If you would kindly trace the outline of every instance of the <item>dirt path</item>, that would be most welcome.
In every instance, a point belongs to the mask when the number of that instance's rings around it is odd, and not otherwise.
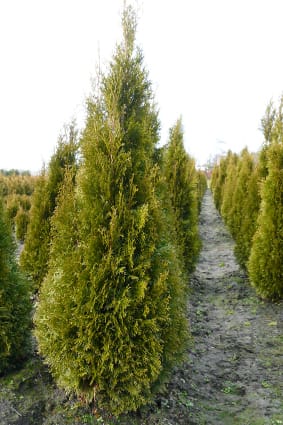
[[[177,371],[170,386],[171,390],[168,406],[167,424],[210,425],[232,424],[251,425],[270,425],[283,424],[283,304],[276,305],[262,302],[257,298],[246,277],[235,261],[233,253],[233,242],[214,206],[211,193],[208,189],[204,197],[200,219],[200,231],[203,247],[198,264],[191,283],[193,288],[189,308],[189,317],[195,344],[189,355],[190,361]],[[170,415],[170,408],[174,414]]]

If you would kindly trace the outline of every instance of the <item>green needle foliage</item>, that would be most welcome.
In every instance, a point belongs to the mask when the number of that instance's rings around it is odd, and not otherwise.
[[[231,233],[236,242],[237,242],[241,229],[243,217],[247,213],[244,208],[245,201],[247,197],[247,190],[248,182],[252,172],[254,161],[252,156],[246,147],[240,154],[236,172],[236,184],[234,190],[232,194],[232,206],[228,223]]]
[[[32,281],[34,290],[38,290],[47,272],[49,257],[50,233],[50,219],[53,214],[57,204],[56,199],[63,181],[66,170],[76,166],[76,156],[78,148],[77,139],[77,132],[75,128],[75,124],[71,123],[66,129],[66,134],[60,136],[57,145],[56,150],[51,159],[47,170],[43,170],[37,181],[36,187],[32,199],[32,204],[24,247],[21,255],[20,262],[22,267]]]
[[[283,96],[278,111],[270,103],[262,120],[262,128],[265,139],[264,145],[258,155],[251,155],[245,148],[239,157],[228,154],[213,171],[212,185],[216,204],[220,210],[227,225],[236,243],[235,248],[235,253],[239,262],[243,267],[248,269],[249,277],[259,296],[273,300],[281,299],[283,295],[283,190]]]
[[[200,248],[200,240],[198,234],[198,228],[197,224],[198,220],[197,178],[197,174],[195,168],[194,160],[189,156],[185,150],[183,140],[183,132],[180,118],[175,125],[170,131],[170,137],[169,142],[164,151],[164,172],[168,187],[169,194],[172,204],[176,219],[176,228],[180,247],[183,255],[187,271],[192,273]]]
[[[222,201],[223,203],[224,190],[227,174],[227,170],[229,159],[229,155],[231,155],[230,151],[227,156],[225,158],[221,158],[220,163],[220,164],[213,169],[211,183],[211,187],[213,194],[214,202],[216,207],[218,211],[221,211]]]
[[[281,137],[274,141],[269,147],[267,153],[267,164],[268,174],[262,188],[262,200],[260,212],[258,220],[258,228],[255,234],[248,266],[249,276],[259,295],[264,298],[269,298],[274,300],[283,298],[283,158],[282,127],[278,129],[281,133]]]
[[[29,296],[29,290],[27,282],[21,274],[18,268],[15,255],[16,247],[13,239],[9,221],[4,210],[2,199],[0,199],[0,375],[17,366],[26,358],[30,348],[31,308],[31,304]]]
[[[254,163],[252,172],[251,173],[247,180],[247,188],[246,195],[243,201],[243,207],[241,225],[237,236],[235,248],[235,254],[238,260],[240,265],[245,269],[247,269],[247,264],[250,254],[253,241],[253,237],[257,228],[257,221],[259,213],[260,203],[261,202],[259,180],[259,169],[258,164]]]
[[[95,402],[115,415],[136,409],[150,400],[153,394],[183,354],[188,337],[187,323],[185,318],[186,298],[180,263],[172,238],[174,230],[170,217],[164,220],[166,208],[162,201],[164,194],[157,167],[154,162],[155,146],[158,139],[159,124],[154,106],[150,82],[144,69],[141,51],[135,47],[136,20],[133,10],[129,7],[124,10],[123,21],[124,37],[113,58],[108,74],[102,77],[99,92],[96,97],[88,100],[88,116],[81,142],[82,164],[74,187],[73,176],[67,173],[58,200],[58,205],[52,220],[52,237],[49,270],[41,288],[38,307],[35,315],[36,333],[40,351],[44,356],[59,384],[68,391],[75,392],[86,400]]]
[[[236,176],[237,176],[238,159],[239,159],[237,154],[233,154],[230,150],[227,155],[227,175],[224,183],[223,181],[223,188],[225,184],[225,189],[223,192],[223,196],[221,206],[221,214],[230,231],[232,230],[232,226],[233,216],[232,212],[233,210],[233,201],[232,203],[234,193],[236,188],[237,180]]]
[[[207,189],[207,180],[206,176],[204,172],[200,170],[197,170],[197,200],[198,208],[198,212],[199,214],[201,210],[202,200],[204,195]]]

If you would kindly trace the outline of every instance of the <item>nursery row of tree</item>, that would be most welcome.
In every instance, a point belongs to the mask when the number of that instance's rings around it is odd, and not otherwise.
[[[187,319],[187,301],[189,274],[193,270],[200,248],[197,225],[201,199],[206,188],[206,177],[196,170],[194,161],[184,150],[182,123],[179,119],[170,131],[168,145],[158,148],[160,125],[150,82],[143,64],[143,52],[135,45],[136,19],[132,7],[125,7],[123,18],[123,40],[117,47],[107,72],[98,76],[98,86],[87,102],[87,117],[84,129],[80,137],[73,122],[69,127],[64,137],[60,137],[56,150],[49,164],[38,179],[33,195],[28,230],[19,264],[28,276],[30,292],[38,292],[34,322],[39,351],[44,358],[57,382],[67,391],[76,393],[88,401],[94,401],[114,415],[136,409],[150,400],[168,377],[174,365],[182,359],[190,337]],[[6,314],[3,324],[6,352],[1,345],[0,374],[4,371],[14,349],[19,349],[21,341],[15,332],[21,332],[14,317],[20,318],[5,311],[6,305],[12,304],[9,293],[11,284],[7,283],[7,295],[1,294],[0,314]],[[27,294],[19,291],[26,287],[21,279],[13,287],[19,294],[16,305],[29,305]],[[6,262],[5,251],[0,250],[1,261]],[[17,270],[17,265],[11,261],[12,269]],[[0,277],[9,283],[9,278],[4,275]],[[25,313],[28,318],[30,307],[26,307]],[[21,338],[26,336],[24,327]]]
[[[229,151],[226,157],[222,158],[219,165],[214,168],[212,176],[211,185],[216,205],[235,240],[235,254],[240,264],[248,271],[251,281],[260,297],[274,300],[283,298],[283,96],[279,106],[275,108],[272,103],[267,108],[266,113],[262,120],[262,127],[265,140],[261,151],[256,154],[250,154],[246,148],[238,155]]]
[[[37,176],[32,176],[28,171],[8,170],[9,171],[0,170],[0,196],[4,198],[4,200],[8,216],[10,219],[17,238],[20,241],[24,241],[29,221],[29,213],[31,206],[31,197],[37,180]]]

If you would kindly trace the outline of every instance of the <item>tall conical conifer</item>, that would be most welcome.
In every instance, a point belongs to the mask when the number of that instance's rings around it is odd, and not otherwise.
[[[151,87],[144,69],[142,53],[135,46],[136,21],[132,8],[126,7],[123,17],[124,40],[117,48],[108,74],[102,77],[101,90],[95,98],[89,100],[87,121],[81,142],[82,162],[75,191],[66,180],[61,193],[59,203],[52,221],[53,237],[49,272],[42,286],[35,321],[40,351],[45,356],[53,374],[64,388],[96,401],[116,415],[125,411],[134,410],[149,400],[156,385],[182,355],[187,335],[187,324],[185,318],[185,291],[180,268],[174,245],[169,238],[170,230],[164,225],[160,201],[157,197],[158,170],[153,161],[155,144],[158,139],[159,124],[153,103]]]
[[[169,194],[172,204],[176,219],[176,228],[186,267],[189,272],[192,272],[200,249],[200,240],[198,236],[198,226],[197,228],[198,214],[197,185],[197,176],[193,159],[189,156],[185,150],[183,140],[183,133],[181,119],[179,119],[175,125],[170,131],[170,137],[169,142],[164,151],[164,172],[168,187]]]
[[[33,284],[34,290],[38,289],[47,272],[49,258],[50,236],[50,219],[53,214],[57,204],[56,199],[63,181],[66,170],[71,167],[76,167],[76,157],[78,148],[77,139],[77,132],[74,121],[70,125],[65,127],[65,134],[60,135],[55,152],[51,158],[48,168],[43,170],[37,182],[36,188],[32,200],[32,207],[30,213],[30,218],[25,241],[24,248],[21,255],[20,263],[24,270],[30,278]]]
[[[221,206],[221,214],[225,222],[231,231],[233,215],[232,217],[233,202],[232,204],[233,195],[235,191],[237,182],[237,166],[239,158],[238,155],[233,153],[230,150],[227,154],[227,175],[224,183],[225,187],[225,190],[223,190],[223,194]]]
[[[282,97],[280,106],[273,123],[270,142],[266,149],[267,167],[267,178],[262,182],[261,205],[258,220],[258,226],[254,237],[248,266],[249,276],[259,295],[264,298],[277,299],[283,298],[283,116],[282,112],[283,106],[283,97]]]

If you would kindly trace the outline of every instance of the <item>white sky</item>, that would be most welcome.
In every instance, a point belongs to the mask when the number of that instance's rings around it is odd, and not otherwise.
[[[186,149],[201,164],[214,154],[229,149],[238,152],[247,145],[250,150],[257,150],[261,145],[263,138],[259,129],[260,121],[271,98],[276,102],[283,92],[283,0],[133,0],[139,7],[138,43],[143,50],[145,61],[153,86],[162,124],[161,143],[167,142],[169,129],[182,114]],[[74,117],[82,122],[85,98],[91,91],[91,78],[95,76],[100,51],[101,64],[107,64],[120,37],[122,0],[0,0],[0,168],[29,169],[35,173],[41,169],[43,162],[48,162],[55,148],[60,131]]]

